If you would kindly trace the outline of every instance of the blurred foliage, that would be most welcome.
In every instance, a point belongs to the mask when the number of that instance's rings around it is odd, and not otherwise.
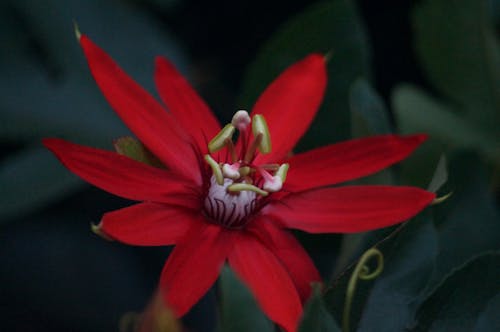
[[[27,148],[18,149],[15,155],[0,164],[0,220],[4,221],[63,197],[81,187],[81,182],[68,175],[51,154],[40,146],[40,138],[45,137],[61,137],[92,146],[109,147],[113,139],[129,132],[110,109],[91,78],[73,31],[73,21],[77,21],[82,31],[89,34],[111,54],[116,57],[119,63],[144,86],[153,92],[152,70],[154,55],[163,54],[182,66],[183,55],[166,31],[146,13],[137,11],[123,3],[114,1],[80,0],[64,1],[54,0],[35,2],[27,0],[15,1],[5,0],[0,5],[0,36],[3,46],[0,51],[0,138]],[[31,183],[32,190],[22,192],[21,183]],[[140,48],[130,40],[141,41]]]
[[[298,148],[299,150],[327,144],[350,137],[349,88],[356,78],[369,75],[369,67],[370,53],[365,32],[353,3],[345,0],[319,1],[287,22],[265,43],[254,61],[249,67],[244,79],[243,92],[240,105],[249,108],[264,89],[282,70],[294,62],[313,52],[318,52],[329,55],[328,66],[328,74],[330,78],[323,103],[309,131]]]
[[[412,15],[414,27],[416,52],[422,68],[439,95],[435,96],[411,86],[403,86],[395,90],[393,97],[393,105],[403,133],[419,131],[428,132],[432,137],[432,144],[449,152],[462,148],[474,148],[494,169],[498,177],[500,170],[500,131],[498,130],[500,121],[500,50],[496,33],[488,11],[488,2],[484,0],[439,0],[435,1],[423,1],[415,7]],[[438,149],[427,148],[425,153],[421,153],[414,158],[424,168],[434,161],[439,153]],[[418,168],[405,170],[409,177],[415,177]]]
[[[242,283],[228,266],[224,266],[220,278],[220,318],[218,332],[225,332],[237,331],[246,332],[258,331],[262,332],[274,332],[274,326],[258,307],[255,300],[246,286]]]
[[[500,215],[498,204],[500,177],[500,107],[499,0],[420,0],[411,10],[415,56],[426,80],[423,84],[399,82],[392,92],[389,105],[380,95],[370,67],[372,57],[370,36],[352,0],[319,1],[291,16],[269,37],[245,72],[239,106],[249,109],[267,84],[284,68],[311,52],[328,53],[329,82],[323,105],[308,134],[301,141],[298,151],[349,138],[380,134],[426,132],[431,138],[401,165],[360,180],[355,183],[412,184],[436,191],[439,196],[453,193],[448,199],[397,228],[340,237],[299,235],[328,281],[322,289],[317,285],[305,308],[299,331],[340,331],[347,285],[357,258],[374,245],[385,255],[384,272],[375,280],[358,282],[350,313],[351,331],[498,331],[500,306],[499,262],[500,242]],[[42,2],[5,0],[0,5],[0,143],[4,148],[0,165],[0,249],[3,320],[22,330],[38,326],[38,321],[25,320],[27,316],[47,323],[38,330],[107,331],[115,329],[123,312],[143,310],[155,286],[166,251],[154,249],[139,251],[99,239],[88,231],[88,224],[106,211],[126,204],[94,191],[82,191],[82,182],[65,170],[39,143],[41,137],[54,136],[93,146],[112,148],[112,141],[129,133],[106,104],[93,82],[72,31],[73,19],[141,84],[153,93],[153,56],[163,53],[183,69],[192,66],[161,18],[161,14],[183,5],[181,0],[51,0]],[[248,289],[225,266],[218,285],[218,321],[215,325],[215,293],[211,291],[183,322],[191,331],[274,331],[272,323],[263,315]],[[122,138],[114,143],[121,153],[139,153],[144,161],[152,158],[134,139]]]

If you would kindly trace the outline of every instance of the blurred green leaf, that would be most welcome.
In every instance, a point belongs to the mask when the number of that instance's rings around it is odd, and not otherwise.
[[[223,267],[220,277],[220,289],[221,293],[220,308],[221,312],[218,331],[221,332],[231,332],[235,331],[244,332],[270,332],[274,331],[273,325],[262,312],[258,306],[254,298],[247,288],[236,276],[228,266]]]
[[[77,21],[82,31],[86,33],[114,57],[123,68],[142,85],[153,92],[153,69],[154,55],[165,54],[176,63],[182,63],[183,55],[167,33],[150,17],[144,12],[123,2],[92,0],[50,0],[46,1],[8,0],[1,3],[0,19],[8,18],[8,24],[0,24],[0,34],[4,46],[0,51],[0,138],[22,145],[32,145],[43,137],[61,137],[83,144],[100,147],[110,147],[113,139],[130,133],[106,103],[91,76],[73,30],[73,20]],[[43,167],[19,168],[16,175],[23,182],[33,179],[38,171],[39,179],[33,183],[48,184],[37,186],[37,193],[25,193],[21,190],[12,190],[10,195],[5,197],[5,202],[16,202],[1,212],[3,217],[21,215],[69,193],[79,187],[66,180],[69,175],[50,155],[42,156],[29,150],[23,153],[27,161],[40,159]],[[7,165],[8,158],[3,167],[8,170],[16,166]],[[140,47],[132,41],[140,41]]]
[[[460,106],[468,120],[472,120],[476,124],[492,133],[498,133],[498,125],[500,118],[500,50],[488,10],[487,0],[427,0],[420,3],[415,9],[413,17],[415,31],[417,52],[425,70],[432,82],[441,92]]]
[[[315,286],[311,297],[305,305],[302,319],[298,329],[299,332],[339,332],[342,330],[340,328],[326,308],[323,300],[321,294],[321,285],[313,285]]]
[[[400,85],[393,91],[392,102],[399,127],[402,133],[407,134],[418,132],[428,133],[431,138],[406,160],[402,164],[402,175],[407,183],[423,187],[427,186],[434,173],[434,169],[441,155],[445,152],[450,153],[459,148],[471,148],[480,152],[484,158],[500,166],[500,150],[499,141],[494,138],[453,112],[449,107],[438,102],[417,88],[406,85]]]
[[[402,331],[412,320],[417,308],[416,297],[425,287],[433,267],[438,251],[437,235],[429,213],[424,213],[413,220],[392,239],[379,245],[379,248],[383,250],[385,259],[384,270],[382,274],[376,281],[368,297],[362,313],[358,331]]]
[[[489,253],[484,254],[468,262],[452,273],[420,307],[417,314],[415,325],[410,331],[471,331],[480,315],[487,307],[490,300],[497,294],[500,289],[500,252]]]
[[[492,158],[499,158],[499,143],[494,138],[453,112],[450,108],[438,102],[429,96],[424,92],[414,87],[405,85],[401,85],[394,90],[392,97],[392,102],[400,129],[403,133],[426,132],[432,137],[440,140],[450,147],[457,148],[473,148],[478,150]]]
[[[424,289],[428,280],[438,248],[435,229],[428,212],[420,215],[399,227],[387,237],[375,245],[382,252],[385,260],[383,273],[374,281],[358,281],[356,290],[351,308],[351,320],[352,331],[356,330],[356,325],[359,324],[359,330],[378,331],[398,331],[412,318],[412,314],[416,309],[412,301],[420,290]],[[352,273],[354,266],[350,266],[339,278],[334,281],[326,293],[325,300],[330,312],[340,322],[344,304],[347,285]]]
[[[308,147],[324,145],[333,141],[347,139],[350,135],[349,89],[352,83],[358,76],[369,76],[369,52],[366,37],[362,26],[352,1],[342,0],[334,0],[313,5],[284,24],[267,42],[260,51],[256,59],[247,70],[243,86],[244,93],[240,99],[242,106],[249,109],[266,86],[283,70],[294,62],[313,52],[331,53],[331,58],[328,63],[329,80],[325,98],[322,106],[312,126],[299,146],[299,150]]]
[[[436,193],[447,181],[448,179],[448,174],[446,156],[442,155],[439,160],[437,165],[433,176],[427,188],[428,191]]]
[[[121,137],[115,140],[113,144],[117,153],[127,156],[130,158],[143,163],[160,168],[164,168],[165,167],[159,159],[154,155],[138,140],[132,137],[126,136],[128,137]]]
[[[473,330],[474,332],[491,331],[500,331],[500,315],[497,314],[500,312],[500,293],[499,293],[491,299],[487,304],[479,315]]]
[[[66,170],[64,168],[49,151],[41,147],[34,147],[25,149],[18,153],[5,158],[0,164],[0,221],[5,222],[9,218],[15,216],[21,211],[27,212],[26,209],[34,209],[40,207],[53,200],[61,198],[77,189],[82,188],[83,184],[77,177]]]
[[[358,137],[373,135],[389,134],[392,132],[391,125],[387,110],[383,100],[365,79],[357,79],[350,88],[349,100],[352,117],[352,130],[353,136]]]
[[[449,272],[474,257],[486,251],[500,250],[499,236],[500,232],[500,212],[489,187],[486,170],[481,164],[474,153],[462,153],[451,157],[449,180],[446,188],[453,191],[453,195],[444,202],[435,207],[435,221],[437,226],[440,251],[436,261],[436,265],[426,290],[426,294],[432,291],[443,279]]]

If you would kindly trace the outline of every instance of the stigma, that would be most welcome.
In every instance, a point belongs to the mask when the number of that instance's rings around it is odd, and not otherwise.
[[[268,164],[258,165],[253,162],[258,154],[269,154],[272,149],[270,133],[264,116],[257,114],[251,118],[245,110],[239,110],[234,115],[231,122],[224,127],[208,144],[208,153],[204,157],[207,166],[207,190],[204,202],[204,211],[208,218],[215,223],[228,228],[240,228],[246,225],[251,218],[267,201],[270,195],[281,190],[285,181],[289,164]],[[232,139],[237,131],[239,135],[237,140]]]

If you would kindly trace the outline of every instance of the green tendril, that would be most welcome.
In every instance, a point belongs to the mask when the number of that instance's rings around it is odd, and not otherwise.
[[[351,307],[357,284],[357,280],[372,280],[379,276],[383,270],[384,264],[383,254],[379,250],[375,248],[369,248],[361,257],[356,265],[354,270],[349,280],[344,307],[343,318],[343,332],[349,332],[350,330],[349,323]],[[376,258],[377,265],[374,271],[370,271],[370,269],[367,265],[367,263],[371,258]]]

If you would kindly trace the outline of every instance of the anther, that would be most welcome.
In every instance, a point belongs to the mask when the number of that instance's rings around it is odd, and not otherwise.
[[[211,156],[207,154],[207,155],[203,156],[208,165],[211,167],[213,175],[215,179],[217,184],[222,185],[224,184],[224,179],[223,174],[219,165]]]
[[[251,119],[247,111],[243,110],[238,110],[234,115],[232,119],[231,124],[239,130],[242,131],[246,130],[248,126],[251,122]]]
[[[231,140],[233,135],[235,131],[235,127],[231,124],[227,124],[209,143],[208,146],[209,152],[212,153],[220,150],[221,149],[227,145],[226,140]]]
[[[259,135],[263,136],[262,137],[261,141],[258,147],[260,152],[264,154],[271,152],[271,139],[268,127],[264,117],[258,114],[253,117],[252,127],[252,131],[255,138]]]
[[[239,172],[242,177],[244,177],[250,174],[250,173],[252,169],[248,166],[244,166],[244,167],[239,168]]]
[[[253,185],[244,183],[236,183],[227,187],[228,192],[237,193],[244,191],[251,191],[256,193],[262,196],[267,196],[268,194],[269,193]]]
[[[286,180],[287,173],[289,168],[289,164],[287,163],[285,163],[281,165],[277,171],[276,170],[275,176],[278,176],[281,180],[284,183]]]

